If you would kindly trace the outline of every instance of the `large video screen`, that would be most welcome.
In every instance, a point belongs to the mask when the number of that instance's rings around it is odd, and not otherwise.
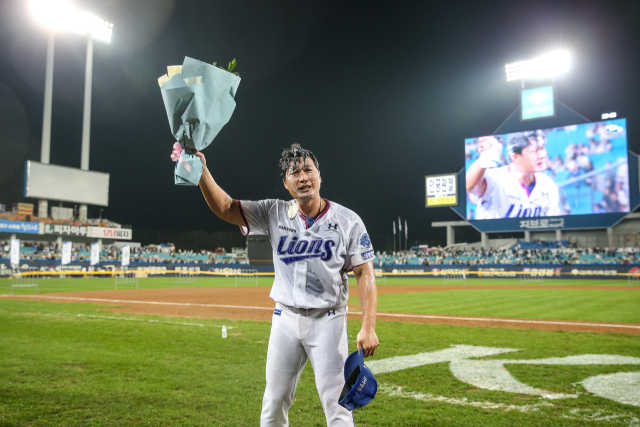
[[[28,160],[25,167],[24,197],[64,201],[102,206],[108,206],[109,188],[109,174],[100,172],[80,170],[80,169],[41,163]]]
[[[513,218],[546,217],[623,212],[630,212],[626,119],[618,119],[592,123],[465,139],[467,208],[467,219],[474,220]]]

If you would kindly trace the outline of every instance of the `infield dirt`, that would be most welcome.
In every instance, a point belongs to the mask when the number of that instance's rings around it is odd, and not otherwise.
[[[200,318],[212,318],[257,321],[270,321],[275,303],[269,297],[270,287],[250,287],[226,288],[195,288],[97,291],[16,296],[10,298],[62,302],[90,303],[116,306],[102,309],[106,311],[137,314]],[[476,317],[468,316],[431,315],[404,313],[384,313],[378,312],[378,320],[418,323],[445,324],[463,326],[577,331],[603,333],[619,333],[640,335],[640,325],[634,324],[577,321]],[[389,294],[478,289],[539,289],[539,286],[380,286],[377,292],[382,295]],[[598,287],[554,286],[553,289],[568,289],[634,291],[640,288],[620,287]],[[359,305],[350,303],[349,319],[361,318]],[[350,295],[357,296],[357,289],[351,286]]]

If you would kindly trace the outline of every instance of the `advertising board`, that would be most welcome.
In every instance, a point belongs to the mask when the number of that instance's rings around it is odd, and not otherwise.
[[[130,240],[132,239],[132,229],[117,228],[95,227],[88,227],[88,237],[97,238],[113,239]]]
[[[455,206],[458,204],[457,179],[457,174],[448,174],[425,176],[426,198],[426,207],[434,207]]]
[[[66,265],[70,264],[71,260],[72,248],[72,242],[66,241],[67,242],[63,242],[62,248],[61,263],[62,265]]]
[[[36,234],[40,234],[40,223],[32,222],[11,221],[7,220],[0,220],[0,232],[13,233]]]
[[[552,85],[526,89],[521,89],[521,120],[523,121],[554,117],[555,113],[554,88]]]
[[[57,224],[44,224],[44,234],[64,235],[81,236],[87,236],[89,227],[85,226],[77,226]]]

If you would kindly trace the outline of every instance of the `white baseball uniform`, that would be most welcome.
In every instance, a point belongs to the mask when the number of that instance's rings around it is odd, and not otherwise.
[[[479,197],[469,193],[469,198],[471,202],[477,205],[476,215],[475,219],[519,218],[531,217],[557,216],[562,214],[559,191],[558,187],[549,176],[538,172],[534,173],[535,180],[532,189],[525,188],[516,178],[515,174],[511,173],[508,165],[494,169],[486,169],[484,176],[487,187],[484,195]]]
[[[275,278],[270,296],[276,303],[268,349],[266,372],[267,383],[262,405],[261,426],[288,426],[288,411],[292,404],[297,383],[308,357],[312,363],[316,385],[329,426],[354,426],[352,414],[337,402],[344,383],[343,369],[348,353],[347,312],[348,282],[346,273],[354,267],[374,260],[374,251],[362,220],[353,211],[325,199],[327,205],[310,228],[304,216],[299,211],[290,219],[290,207],[294,202],[270,199],[258,201],[238,201],[246,226],[241,228],[244,234],[267,234],[271,239],[275,272]]]

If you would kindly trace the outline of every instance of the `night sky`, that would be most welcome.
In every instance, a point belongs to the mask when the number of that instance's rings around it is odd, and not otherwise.
[[[135,228],[153,229],[226,231],[238,229],[217,219],[206,204],[198,187],[180,187],[173,185],[173,163],[169,158],[173,141],[157,81],[169,65],[182,64],[184,56],[224,64],[236,57],[241,78],[234,116],[204,153],[215,180],[235,199],[289,198],[276,168],[282,149],[295,141],[316,153],[323,179],[321,195],[358,212],[372,236],[392,235],[392,221],[399,216],[408,220],[410,240],[445,240],[444,229],[431,229],[430,222],[460,219],[450,208],[425,209],[424,175],[456,172],[464,166],[464,138],[491,134],[518,105],[520,83],[505,81],[504,65],[562,47],[573,55],[572,71],[555,81],[558,99],[591,120],[599,120],[601,113],[613,111],[628,119],[629,149],[640,153],[640,1],[522,1],[448,2],[296,1],[78,0],[73,4],[115,24],[111,45],[95,41],[90,169],[111,174],[110,201],[102,216]],[[40,160],[47,32],[33,21],[25,1],[1,1],[0,11],[0,203],[38,202],[22,197],[24,160]],[[80,168],[86,39],[73,33],[56,36],[51,163]],[[90,217],[97,217],[99,207],[89,206]]]

